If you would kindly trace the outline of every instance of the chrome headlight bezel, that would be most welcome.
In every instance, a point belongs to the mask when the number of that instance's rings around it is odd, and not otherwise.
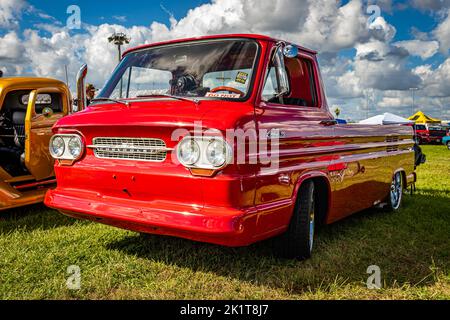
[[[187,167],[195,165],[199,160],[201,156],[201,151],[200,147],[195,139],[191,138],[184,138],[179,144],[177,148],[177,155],[178,161],[182,164]],[[188,150],[184,149],[185,145],[188,149],[190,144],[192,154],[191,156],[192,160],[187,160],[185,156],[184,157],[182,153]]]
[[[81,137],[77,135],[75,135],[69,139],[67,143],[67,148],[69,153],[74,159],[78,159],[81,155],[83,151],[83,142]]]
[[[198,137],[188,136],[181,140],[177,147],[177,153],[178,161],[184,166],[190,169],[204,169],[217,171],[222,169],[232,162],[233,156],[233,152],[231,147],[226,140],[219,136],[206,136]],[[189,141],[194,141],[199,147],[200,151],[200,155],[197,160],[193,163],[187,163],[180,159],[180,150],[183,145]],[[210,155],[208,155],[208,147],[214,143],[217,143],[223,146],[223,161],[219,163],[212,161]]]
[[[56,134],[51,137],[49,145],[50,153],[53,158],[57,160],[61,160],[76,161],[80,159],[84,153],[85,147],[84,139],[81,135],[77,134]],[[52,148],[54,141],[61,139],[64,143],[64,150],[62,154],[55,154]],[[78,153],[72,154],[70,144],[71,141],[75,141],[79,143],[80,149]]]
[[[223,139],[219,139],[213,138],[208,142],[208,144],[205,151],[206,157],[208,161],[213,167],[218,168],[219,168],[225,165],[227,161],[228,155],[227,144]]]
[[[64,139],[60,136],[53,136],[50,141],[49,145],[49,149],[50,153],[53,158],[57,159],[63,156],[65,152],[66,146]],[[61,152],[55,152],[54,143],[58,141],[61,142],[62,142],[61,147]]]

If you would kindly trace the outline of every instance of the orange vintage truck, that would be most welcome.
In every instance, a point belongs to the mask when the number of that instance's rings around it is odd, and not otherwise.
[[[71,96],[68,88],[64,83],[53,79],[35,78],[0,78],[0,211],[20,206],[42,202],[47,189],[55,184],[53,165],[54,161],[49,152],[48,147],[52,133],[51,128],[62,117],[70,113],[70,102]]]

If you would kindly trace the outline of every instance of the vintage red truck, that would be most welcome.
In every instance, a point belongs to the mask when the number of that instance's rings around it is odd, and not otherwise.
[[[57,188],[46,193],[45,203],[67,215],[144,233],[167,235],[227,246],[245,246],[275,236],[278,253],[286,257],[309,258],[313,248],[315,226],[320,223],[329,224],[364,209],[383,204],[394,211],[400,207],[403,191],[416,181],[414,157],[413,128],[405,126],[379,126],[338,124],[329,110],[315,51],[261,35],[235,34],[176,40],[142,46],[128,51],[97,97],[85,110],[61,119],[54,127],[50,149],[56,160]],[[84,108],[86,100],[82,96],[78,103]]]

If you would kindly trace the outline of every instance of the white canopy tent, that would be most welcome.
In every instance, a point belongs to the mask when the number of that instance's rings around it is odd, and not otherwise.
[[[409,120],[405,118],[389,113],[383,113],[385,114],[375,116],[359,122],[359,124],[378,125],[403,124],[414,124],[414,121]]]

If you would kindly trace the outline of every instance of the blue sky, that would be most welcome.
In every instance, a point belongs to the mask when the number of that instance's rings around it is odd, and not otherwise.
[[[168,23],[168,14],[160,7],[162,6],[172,13],[176,19],[184,17],[189,9],[197,7],[209,1],[194,0],[186,1],[174,1],[130,0],[126,1],[112,0],[108,1],[68,0],[30,0],[29,3],[38,8],[62,22],[67,19],[66,8],[71,5],[76,4],[82,9],[82,20],[86,23],[95,25],[101,23],[115,23],[119,22],[125,26],[142,25],[149,25],[153,21],[158,21]],[[126,21],[119,21],[113,17],[126,17]],[[25,22],[22,27],[31,27],[33,24]]]
[[[73,79],[80,64],[86,61],[90,67],[90,79],[98,88],[103,85],[116,63],[115,48],[106,42],[108,35],[115,31],[125,32],[133,38],[130,46],[166,39],[216,33],[242,32],[268,34],[318,50],[330,104],[341,107],[343,116],[349,119],[359,119],[365,116],[388,111],[407,116],[411,111],[412,99],[409,87],[419,87],[416,100],[417,106],[434,116],[442,116],[450,119],[450,83],[450,34],[450,0],[411,0],[407,1],[385,0],[225,0],[141,1],[33,0],[0,0],[0,68],[7,75],[32,75],[64,78],[64,65],[68,66],[71,86],[73,90]],[[69,30],[66,26],[68,5],[81,7],[82,30]],[[380,9],[380,15],[371,26],[365,24],[370,17],[366,9],[374,5]]]

